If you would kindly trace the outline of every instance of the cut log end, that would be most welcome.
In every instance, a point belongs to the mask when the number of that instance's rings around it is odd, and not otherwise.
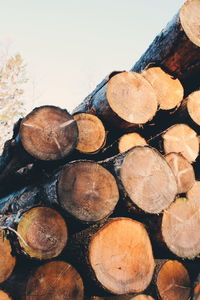
[[[66,211],[79,220],[87,222],[93,222],[98,221],[110,215],[113,211],[117,203],[119,198],[119,194],[117,185],[115,179],[111,173],[104,168],[98,164],[93,162],[83,162],[76,162],[69,165],[63,170],[59,179],[58,186],[58,199],[60,204]]]
[[[162,233],[163,239],[166,244],[171,251],[178,256],[184,258],[194,258],[200,254],[200,234],[199,236],[200,228],[200,207],[189,201],[185,198],[179,198],[164,212],[162,222]]]
[[[3,300],[12,300],[12,299],[5,291],[1,290],[0,291],[0,299]]]
[[[188,272],[184,266],[183,265],[183,264],[175,260],[176,261],[169,260],[163,264],[158,274],[156,282],[156,287],[158,291],[159,295],[162,300],[177,300],[181,299],[184,300],[188,300],[190,296],[191,290],[191,284]]]
[[[79,134],[79,140],[76,149],[80,151],[80,152],[92,154],[98,152],[103,146],[105,142],[106,136],[106,134],[104,126],[99,118],[93,115],[85,113],[82,113],[74,115],[74,119],[76,120],[78,128]]]
[[[147,122],[152,119],[155,114],[157,110],[157,105],[158,105],[155,93],[151,85],[139,74],[132,72],[123,72],[114,76],[109,80],[106,92],[108,102],[113,111],[122,119],[130,123],[135,124],[143,124]]]
[[[139,134],[137,133],[127,133],[129,134],[124,134],[119,140],[118,146],[120,154],[136,146],[140,146],[147,145],[147,144],[146,140]]]
[[[154,300],[154,298],[150,296],[144,294],[140,294],[140,295],[133,296],[129,295],[111,296],[105,297],[95,297],[97,296],[91,297],[91,299],[89,300]]]
[[[168,129],[163,135],[164,151],[167,154],[171,152],[181,153],[189,162],[194,162],[199,154],[199,140],[197,135],[195,131],[185,124],[176,124]]]
[[[173,201],[177,192],[177,185],[175,177],[171,169],[165,160],[155,149],[145,146],[139,146],[132,149],[125,157],[120,171],[120,175],[124,188],[132,202],[138,206],[142,210],[149,213],[160,213],[170,205]]]
[[[16,263],[16,258],[11,254],[12,250],[11,248],[10,241],[4,236],[3,231],[0,231],[0,283],[4,282],[5,280],[9,278],[12,273]]]
[[[200,125],[200,92],[199,90],[190,94],[187,99],[187,110],[189,115],[194,122],[198,125]]]
[[[57,300],[61,299],[70,300],[83,300],[84,296],[84,292],[83,283],[81,278],[77,271],[69,264],[65,262],[59,261],[54,261],[45,264],[39,267],[35,272],[29,279],[26,288],[26,296],[25,300],[50,300],[48,299]]]
[[[170,166],[176,178],[178,189],[178,194],[185,193],[190,190],[195,182],[195,175],[194,170],[191,164],[179,153],[174,153],[174,152],[166,155],[165,158],[167,162]]]
[[[194,202],[195,204],[200,206],[200,181],[195,181],[194,185],[192,187],[186,194],[187,199],[190,201]]]
[[[140,295],[138,295],[130,299],[131,300],[154,300],[154,298],[150,296],[142,294]]]
[[[187,36],[190,40],[193,43],[198,46],[200,46],[200,37],[199,33],[200,19],[200,4],[199,0],[189,0],[185,2],[181,8],[180,13],[180,18],[181,24]]]
[[[148,80],[154,89],[157,96],[157,99],[160,109],[165,110],[169,110],[174,108],[178,106],[182,100],[183,99],[184,91],[183,87],[179,80],[174,78],[170,75],[165,72],[159,67],[154,67],[146,70],[142,72],[142,74],[146,80]]]
[[[46,207],[35,207],[23,214],[18,225],[17,231],[20,237],[19,242],[23,250],[28,256],[40,259],[47,259],[55,257],[59,255],[64,248],[66,244],[68,235],[66,223],[59,213],[53,209]]]
[[[93,236],[89,246],[89,261],[97,279],[105,289],[112,293],[120,295],[121,294],[139,292],[144,291],[150,283],[154,269],[154,262],[151,245],[148,235],[142,223],[126,218],[117,218],[111,220],[105,225]]]
[[[61,159],[69,154],[75,147],[77,143],[78,134],[78,130],[76,122],[72,118],[68,112],[57,107],[51,106],[44,106],[35,109],[23,119],[20,125],[20,138],[22,142],[23,146],[28,153],[37,158],[41,160],[56,160]]]

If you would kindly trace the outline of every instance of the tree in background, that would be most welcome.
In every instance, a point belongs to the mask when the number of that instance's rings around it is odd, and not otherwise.
[[[27,81],[26,74],[26,67],[22,58],[18,53],[17,55],[10,57],[6,57],[1,58],[0,63],[0,154],[1,154],[3,147],[4,142],[12,136],[12,131],[14,123],[21,117],[25,115],[26,111],[24,103],[24,88],[23,90],[24,85]]]

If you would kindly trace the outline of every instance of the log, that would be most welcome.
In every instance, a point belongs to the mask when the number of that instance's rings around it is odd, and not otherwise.
[[[153,275],[154,267],[154,262],[150,240],[143,224],[129,218],[116,218],[110,219],[105,223],[100,225],[95,225],[75,235],[69,242],[68,247],[66,252],[71,259],[80,269],[78,270],[87,283],[90,277],[97,286],[106,291],[117,295],[140,292],[146,289],[150,283]],[[90,280],[89,282],[90,292],[92,292],[92,286]],[[78,258],[82,265],[77,263]]]
[[[10,277],[12,273],[16,263],[16,259],[14,255],[13,257],[11,245],[9,240],[8,240],[4,234],[4,233],[1,229],[0,234],[0,283],[4,282],[6,280]]]
[[[142,146],[147,145],[147,144],[146,140],[138,133],[134,132],[132,133],[130,133],[122,135],[119,140],[118,145],[119,153],[121,153],[125,152],[130,149],[136,146]]]
[[[181,153],[189,162],[194,162],[198,156],[199,154],[199,140],[196,132],[187,125],[185,124],[177,124],[167,129],[165,133],[162,135],[163,143],[164,153],[167,154],[171,152]]]
[[[200,230],[200,216],[199,207],[194,203],[190,201],[185,198],[178,198],[168,209],[164,211],[163,215],[162,224],[162,233],[163,239],[170,251],[176,255],[182,258],[186,258],[191,259],[199,255],[200,251],[200,238],[199,234]]]
[[[165,158],[167,162],[170,166],[176,178],[178,189],[178,194],[185,193],[189,191],[191,189],[195,182],[195,175],[194,170],[191,164],[179,153],[171,152],[165,156]]]
[[[103,85],[101,88],[96,90],[91,96],[86,98],[72,113],[81,113],[85,112],[92,113],[96,115],[105,122],[108,127],[114,126],[122,129],[139,127],[141,124],[145,124],[153,118],[157,110],[157,101],[155,93],[152,87],[144,77],[139,74],[132,72],[122,72],[110,78],[107,84]]]
[[[74,268],[74,267],[67,263],[63,261],[53,261],[44,264],[38,268],[28,280],[26,287],[25,295],[24,299],[27,300],[33,300],[31,299],[38,300],[61,299],[70,300],[84,300],[84,289],[82,280],[78,272]]]
[[[77,143],[78,131],[76,123],[72,118],[67,111],[54,106],[45,106],[36,108],[21,121],[19,133],[20,139],[25,150],[34,157],[41,160],[56,160],[61,159],[70,153],[75,147]]]
[[[102,164],[110,168],[114,166],[114,172],[118,178],[120,190],[124,197],[130,212],[136,212],[156,214],[160,213],[170,205],[174,200],[175,196],[177,193],[177,185],[175,177],[171,169],[162,155],[156,150],[147,146],[137,146],[125,153],[109,159]]]
[[[91,297],[91,299],[89,300],[154,300],[154,298],[150,296],[144,294],[140,294],[140,295],[133,296],[129,295],[116,296],[106,297],[95,297],[97,296]]]
[[[199,16],[200,4],[198,0],[189,0],[184,3],[179,11],[175,16],[155,39],[146,51],[131,69],[131,71],[140,72],[149,66],[154,64],[161,67],[168,72],[181,80],[188,89],[189,84],[194,88],[195,83],[199,86],[200,62],[200,43],[199,32],[200,18]]]
[[[179,79],[173,77],[169,74],[164,71],[159,67],[151,67],[141,73],[144,77],[147,81],[148,80],[156,92],[158,104],[160,109],[163,110],[170,110],[175,108],[178,107],[183,99],[184,94],[184,90],[182,85],[179,80]]]
[[[190,298],[191,290],[191,284],[188,272],[187,270],[182,263],[176,260],[166,260],[168,261],[163,261],[157,265],[157,269],[156,271],[154,280],[159,299],[166,300],[177,300],[181,299],[183,300],[187,300]]]
[[[45,207],[35,207],[22,214],[17,227],[17,231],[19,239],[19,244],[23,253],[32,258],[36,258],[41,260],[53,258],[58,256],[62,251],[66,245],[68,236],[67,227],[65,221],[59,213],[55,210],[51,208]]]
[[[200,181],[197,181],[197,179],[191,189],[187,191],[186,196],[187,199],[191,202],[195,203],[195,205],[200,205]]]
[[[177,111],[177,117],[190,126],[196,130],[198,130],[198,126],[200,126],[200,116],[199,118],[200,110],[200,91],[198,90],[190,94],[189,95],[189,96],[182,101],[181,105]]]
[[[79,114],[75,114],[73,117],[74,119],[77,123],[79,134],[79,138],[78,143],[76,147],[77,150],[83,153],[90,154],[95,154],[99,152],[103,147],[105,145],[106,139],[106,132],[103,124],[99,118],[94,115],[85,113],[81,113]]]
[[[200,276],[199,274],[194,284],[193,294],[193,298],[191,299],[196,300],[200,300]]]
[[[3,300],[12,300],[12,299],[5,291],[1,290],[0,291],[0,299]]]
[[[97,163],[88,161],[77,161],[66,166],[62,171],[59,177],[58,184],[58,201],[61,206],[71,215],[80,221],[88,222],[89,223],[99,221],[109,216],[113,211],[119,199],[119,193],[115,178],[113,176],[108,170],[101,166]]]

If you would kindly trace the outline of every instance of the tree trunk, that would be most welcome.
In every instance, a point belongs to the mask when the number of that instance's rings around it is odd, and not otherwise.
[[[146,140],[138,133],[135,132],[131,133],[125,134],[121,136],[118,142],[118,145],[119,153],[121,153],[125,152],[130,149],[136,146],[142,146],[147,145],[147,144]]]
[[[186,196],[186,197],[189,201],[194,203],[196,205],[200,206],[200,196],[199,198],[200,192],[200,181],[195,181],[195,182],[191,189],[187,191]]]
[[[84,300],[84,289],[82,280],[80,276],[76,270],[69,264],[63,261],[54,261],[43,264],[39,267],[28,280],[23,300],[50,300],[48,299],[57,300],[61,299],[70,300]]]
[[[99,152],[103,147],[105,145],[106,139],[106,132],[103,124],[99,118],[91,114],[84,113],[80,113],[73,116],[75,121],[77,122],[78,129],[79,133],[79,137],[77,146],[76,147],[77,150],[83,153],[90,154],[95,154]]]
[[[69,257],[80,270],[79,270],[88,285],[88,278],[92,279],[97,285],[110,293],[121,295],[120,294],[141,292],[147,288],[151,281],[154,268],[154,261],[150,241],[143,224],[128,218],[116,218],[108,220],[106,223],[99,225],[95,225],[75,235],[69,242],[66,253]],[[91,282],[89,282],[90,289],[90,293],[92,293],[92,289]]]
[[[182,263],[176,260],[163,260],[158,262],[157,261],[156,271],[154,277],[154,284],[155,284],[159,299],[166,300],[177,300],[181,299],[184,300],[188,300],[190,296],[191,292],[191,284],[188,272],[187,270]]]
[[[199,206],[195,205],[195,203],[191,202],[185,198],[178,198],[168,209],[164,211],[163,215],[162,224],[162,233],[163,239],[170,251],[179,257],[191,259],[199,255],[200,253],[200,237],[199,235],[200,229]]]
[[[157,65],[163,68],[168,72],[179,78],[187,88],[191,85],[193,89],[196,82],[199,86],[200,62],[200,49],[199,26],[200,22],[199,13],[199,9],[200,5],[198,0],[189,0],[184,4],[182,5],[181,9],[161,33],[157,36],[149,47],[136,64],[131,69],[131,71],[140,72],[146,68],[151,64]]]
[[[162,135],[164,152],[166,154],[173,152],[181,153],[189,162],[194,162],[198,156],[199,154],[199,140],[197,135],[195,131],[185,124],[177,124],[167,129],[165,133]]]
[[[163,110],[170,110],[175,108],[179,106],[183,98],[184,94],[184,90],[182,85],[178,79],[176,79],[162,70],[160,67],[153,67],[143,71],[142,74],[146,80],[148,80],[156,92],[158,104],[160,109]]]
[[[125,153],[101,162],[103,165],[116,174],[119,183],[118,185],[130,211],[135,212],[156,214],[160,213],[172,203],[177,193],[177,185],[175,177],[171,169],[164,158],[159,152],[152,148],[147,146],[137,146]]]
[[[53,258],[58,256],[62,251],[66,245],[68,237],[68,232],[66,223],[62,216],[55,210],[51,208],[45,207],[34,207],[25,212],[16,214],[17,215],[8,216],[7,219],[2,221],[3,225],[1,227],[12,231],[16,234],[18,238],[18,243],[14,238],[14,244],[18,252],[26,254],[29,258],[36,258],[41,260]],[[13,229],[17,226],[16,231]]]
[[[193,296],[192,300],[200,300],[200,276],[199,274],[195,282],[193,292]]]
[[[1,229],[0,234],[0,283],[4,282],[6,280],[10,277],[12,273],[16,263],[16,259],[15,258],[12,254],[12,251],[11,246],[9,241],[4,234],[4,233]],[[1,300],[1,296],[0,298]]]
[[[195,175],[194,170],[192,166],[180,153],[171,152],[165,156],[165,158],[167,162],[170,166],[176,178],[177,183],[178,187],[178,194],[180,194],[185,193],[191,189],[195,182]]]
[[[122,72],[110,78],[107,84],[96,90],[89,98],[88,97],[72,112],[77,113],[81,113],[86,112],[95,114],[104,121],[106,125],[117,127],[122,129],[131,128],[136,128],[143,124],[144,124],[151,120],[157,111],[157,102],[155,93],[152,87],[144,77],[139,74],[132,72]]]

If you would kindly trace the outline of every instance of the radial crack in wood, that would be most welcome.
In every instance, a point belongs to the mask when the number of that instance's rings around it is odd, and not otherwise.
[[[20,125],[20,130],[19,132],[21,141],[23,146],[27,152],[38,159],[43,160],[57,160],[62,158],[68,155],[75,147],[77,143],[78,134],[78,130],[76,122],[75,122],[67,111],[54,106],[43,106],[35,109],[23,119]]]
[[[117,185],[115,179],[111,173],[107,170],[98,164],[94,162],[84,161],[80,161],[67,165],[63,170],[59,178],[58,185],[58,200],[60,204],[66,211],[79,220],[87,222],[91,222],[98,221],[110,215],[113,211],[119,199],[119,194]]]
[[[185,198],[179,198],[164,212],[162,222],[162,233],[164,241],[170,250],[175,254],[180,257],[185,258],[193,258],[200,254],[200,238],[199,234],[200,230],[200,207],[191,201],[190,201]]]

